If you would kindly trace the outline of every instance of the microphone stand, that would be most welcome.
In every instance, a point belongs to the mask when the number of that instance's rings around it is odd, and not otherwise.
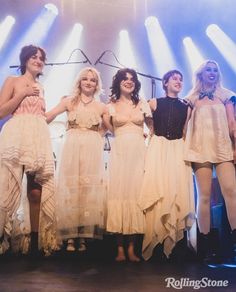
[[[79,64],[84,63],[82,64],[89,63],[90,65],[92,64],[88,57],[85,54],[81,49],[77,48],[73,50],[70,55],[67,61],[65,62],[59,62],[45,63],[45,66],[51,66],[66,65],[75,64]],[[81,61],[76,61],[70,62],[70,60],[75,51],[80,51],[81,53],[85,58],[85,60]],[[13,65],[9,66],[9,68],[18,68],[21,66],[19,65]]]
[[[137,74],[143,77],[151,79],[151,96],[153,99],[156,95],[156,80],[158,81],[162,81],[162,79],[158,77],[157,77],[147,74],[136,71]],[[111,52],[115,59],[122,67],[121,67],[114,65],[101,61],[102,60],[100,60],[96,62],[106,66],[118,69],[123,69],[125,66],[120,63],[115,55],[112,51],[108,50],[104,52]]]

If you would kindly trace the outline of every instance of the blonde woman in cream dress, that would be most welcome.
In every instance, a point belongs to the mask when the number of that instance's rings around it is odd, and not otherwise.
[[[144,162],[146,149],[143,132],[144,122],[151,118],[151,112],[148,103],[144,100],[140,100],[138,94],[141,86],[136,73],[133,69],[124,68],[118,71],[113,78],[111,97],[111,101],[107,108],[107,113],[104,119],[107,128],[114,132],[114,140],[112,146],[109,167],[109,183],[107,199],[107,231],[115,234],[117,242],[117,254],[116,261],[120,262],[126,260],[126,254],[131,262],[137,262],[141,260],[135,253],[135,249],[137,234],[143,234],[145,230],[145,220],[144,215],[137,203],[139,197],[144,171]],[[125,251],[125,240],[127,240],[127,254]]]
[[[221,86],[221,76],[218,64],[215,61],[209,60],[203,63],[198,69],[195,74],[194,85],[187,98],[192,106],[192,114],[189,122],[186,139],[185,160],[191,162],[195,173],[198,189],[197,212],[197,219],[200,232],[200,238],[203,243],[206,257],[213,257],[214,253],[210,245],[210,209],[211,187],[213,167],[215,168],[217,176],[225,202],[227,214],[232,231],[232,240],[236,246],[236,179],[234,161],[236,149],[236,124],[234,116],[233,100],[235,97],[235,93]]]
[[[81,252],[86,249],[85,238],[93,238],[101,239],[103,235],[104,225],[104,196],[103,173],[103,148],[104,142],[101,133],[102,117],[105,111],[105,105],[95,98],[101,93],[101,81],[100,76],[96,69],[92,68],[84,68],[80,72],[76,80],[75,89],[73,95],[62,98],[61,102],[53,109],[47,113],[47,118],[48,122],[52,121],[57,115],[63,112],[67,112],[68,119],[67,126],[67,130],[60,160],[59,165],[56,190],[57,208],[57,219],[58,237],[59,243],[63,241],[67,241],[67,251],[76,251],[76,239],[79,238],[79,244],[78,248]]]

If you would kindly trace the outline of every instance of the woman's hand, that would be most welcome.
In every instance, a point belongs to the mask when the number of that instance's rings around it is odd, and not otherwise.
[[[34,85],[27,85],[25,91],[25,96],[39,96],[40,94],[40,89],[38,85],[36,84],[32,84]]]

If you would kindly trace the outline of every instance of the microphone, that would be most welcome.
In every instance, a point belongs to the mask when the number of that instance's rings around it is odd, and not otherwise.
[[[10,68],[19,68],[20,65],[12,65],[10,66],[8,67]]]
[[[94,64],[95,67],[100,61],[107,51],[104,51],[96,61]]]
[[[91,65],[93,64],[91,62],[84,52],[80,49],[79,50],[85,58],[87,62]]]

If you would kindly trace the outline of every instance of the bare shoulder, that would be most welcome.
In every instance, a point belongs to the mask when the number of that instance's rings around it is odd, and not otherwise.
[[[66,110],[71,111],[73,108],[73,96],[62,96],[61,99],[60,103],[64,106]]]
[[[5,80],[4,84],[9,85],[13,85],[19,82],[21,78],[18,76],[8,76]]]
[[[152,111],[155,111],[157,106],[157,99],[155,98],[153,98],[148,101],[150,107]]]
[[[105,103],[101,102],[102,101],[95,100],[94,103],[95,108],[102,114],[106,113],[105,112],[106,107]]]

